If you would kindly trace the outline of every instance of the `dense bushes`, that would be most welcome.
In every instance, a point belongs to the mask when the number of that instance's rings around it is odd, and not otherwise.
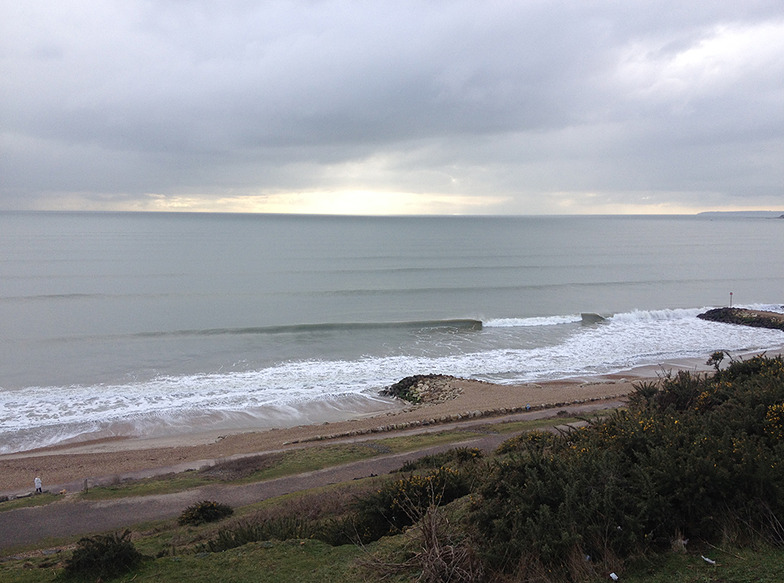
[[[102,580],[111,578],[131,571],[141,563],[143,557],[135,548],[129,538],[131,533],[127,530],[120,534],[100,535],[79,540],[71,558],[66,561],[64,573],[66,579]]]
[[[482,451],[477,448],[457,447],[459,448],[452,448],[444,452],[424,456],[408,462],[404,463],[398,471],[401,472],[411,472],[416,470],[432,468],[433,469],[443,466],[463,466],[478,460],[483,457]]]
[[[448,503],[470,493],[470,484],[465,472],[445,466],[424,474],[414,474],[395,480],[385,482],[378,490],[357,501],[356,529],[358,538],[364,542],[375,540],[385,535],[398,533],[421,518],[429,507]]]
[[[250,542],[296,538],[314,538],[332,545],[372,542],[386,535],[399,533],[419,520],[429,508],[448,503],[469,493],[477,478],[474,466],[482,457],[478,449],[456,448],[440,454],[423,458],[414,463],[404,465],[400,472],[406,472],[396,479],[379,480],[374,488],[358,492],[347,501],[342,493],[332,494],[343,499],[340,503],[331,506],[323,495],[300,504],[291,504],[288,512],[261,515],[221,530],[203,548],[214,552],[236,547]]]
[[[784,514],[784,424],[784,363],[781,358],[756,357],[746,361],[737,361],[710,377],[681,372],[661,380],[658,386],[639,385],[628,410],[615,412],[604,420],[562,436],[532,433],[507,442],[499,451],[508,453],[496,463],[493,472],[480,489],[473,516],[482,538],[484,558],[496,569],[522,574],[553,570],[575,578],[591,566],[614,570],[623,558],[644,551],[668,547],[675,534],[715,542],[731,533],[734,537],[760,533],[777,543],[783,543],[779,520]]]
[[[227,505],[213,501],[205,500],[192,505],[185,509],[181,514],[178,520],[180,525],[199,525],[205,523],[217,521],[227,517],[233,514],[233,509]]]

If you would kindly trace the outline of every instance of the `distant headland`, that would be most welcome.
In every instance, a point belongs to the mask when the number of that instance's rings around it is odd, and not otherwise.
[[[784,211],[707,211],[696,214],[698,216],[712,218],[710,217],[739,218],[771,218],[784,219]]]

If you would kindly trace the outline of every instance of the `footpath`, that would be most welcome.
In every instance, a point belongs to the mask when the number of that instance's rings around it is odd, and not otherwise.
[[[82,500],[75,496],[42,506],[0,511],[0,557],[10,555],[15,547],[50,541],[56,546],[55,541],[61,538],[99,533],[132,527],[137,524],[155,520],[169,519],[178,516],[186,507],[199,501],[210,499],[236,507],[251,504],[290,493],[387,473],[396,470],[406,462],[457,447],[475,447],[487,452],[492,451],[512,434],[491,434],[399,454],[387,454],[368,459],[328,468],[280,478],[242,485],[216,484],[170,494],[95,501]],[[585,413],[597,408],[609,408],[621,406],[621,401],[605,401],[599,404],[568,406],[563,408],[570,415]],[[460,424],[461,429],[469,429],[473,425],[480,425],[475,419],[473,423]],[[508,420],[525,418],[523,414]],[[493,419],[494,424],[504,419]]]

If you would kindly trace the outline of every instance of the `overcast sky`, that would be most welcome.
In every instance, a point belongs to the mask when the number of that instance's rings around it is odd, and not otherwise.
[[[120,2],[72,0],[0,0],[0,209],[177,210],[379,214],[429,213],[454,214],[690,213],[707,210],[784,209],[784,4],[781,0],[533,1],[272,1],[124,0]]]

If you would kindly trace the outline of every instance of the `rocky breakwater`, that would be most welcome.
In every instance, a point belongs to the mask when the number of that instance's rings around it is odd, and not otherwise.
[[[443,402],[458,397],[463,390],[454,383],[459,379],[448,375],[430,374],[428,375],[416,375],[405,378],[381,391],[382,395],[401,399],[416,404],[429,404]]]
[[[612,399],[624,398],[628,392],[601,395],[587,398],[529,404],[523,401],[519,404],[491,407],[481,409],[438,411],[440,404],[459,398],[464,392],[464,386],[469,391],[478,384],[493,386],[485,381],[470,380],[448,375],[428,374],[407,377],[381,391],[382,395],[401,399],[412,405],[401,412],[387,413],[388,423],[380,425],[318,435],[285,443],[290,444],[347,438],[386,432],[413,429],[444,424],[474,420],[482,418],[507,416],[516,414]],[[422,414],[417,418],[399,419],[395,422],[395,416],[417,410]],[[559,416],[566,411],[560,411],[554,416]]]
[[[698,318],[711,321],[750,326],[784,330],[784,314],[775,312],[737,308],[724,307],[710,310],[697,316]]]

